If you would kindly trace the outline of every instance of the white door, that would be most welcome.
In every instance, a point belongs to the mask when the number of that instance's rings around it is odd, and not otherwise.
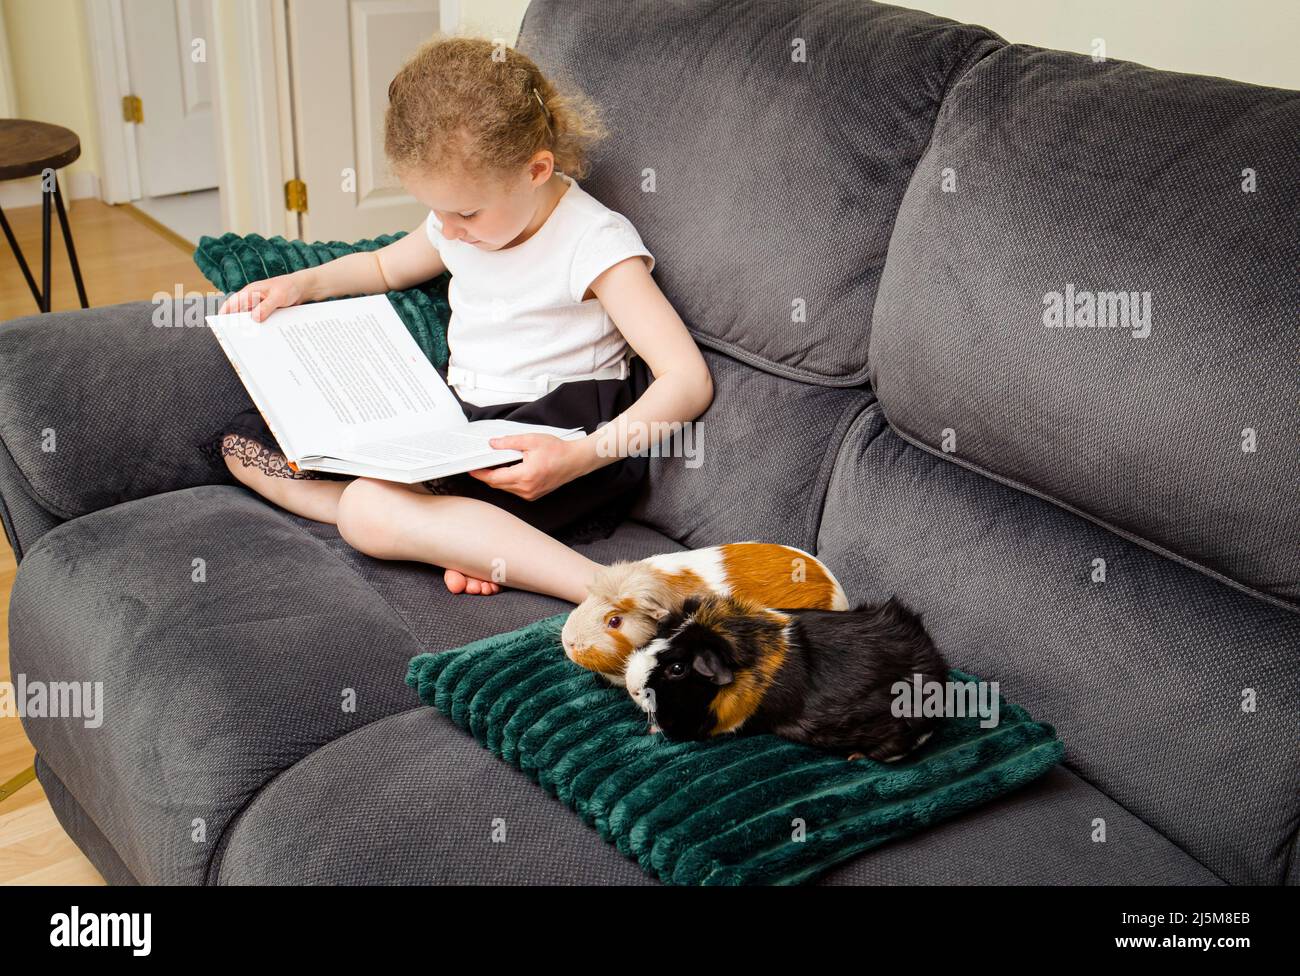
[[[218,168],[205,33],[208,0],[123,0],[122,7],[130,93],[141,99],[144,120],[134,128],[142,195],[152,197],[217,187]]]
[[[456,32],[459,20],[458,4],[447,0],[288,0],[294,128],[298,174],[307,187],[307,210],[302,216],[302,239],[351,241],[414,228],[427,214],[389,174],[383,151],[383,119],[389,83],[404,61],[437,31]]]

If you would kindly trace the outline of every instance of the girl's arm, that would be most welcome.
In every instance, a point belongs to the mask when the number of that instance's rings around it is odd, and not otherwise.
[[[319,266],[251,283],[235,294],[228,297],[220,309],[221,313],[251,311],[254,321],[262,321],[278,308],[339,296],[375,294],[404,289],[435,277],[447,270],[438,252],[429,240],[422,225],[398,240],[375,251],[346,255]]]
[[[574,445],[580,446],[586,466],[584,473],[614,462],[626,454],[629,443],[650,444],[650,435],[671,432],[673,424],[689,422],[704,412],[713,399],[713,386],[708,367],[683,321],[661,291],[641,257],[631,257],[605,270],[590,287],[631,347],[650,368],[655,378],[639,399],[616,418]]]

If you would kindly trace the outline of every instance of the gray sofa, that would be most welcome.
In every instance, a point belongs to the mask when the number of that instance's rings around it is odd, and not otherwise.
[[[661,456],[630,520],[581,550],[601,562],[754,537],[816,550],[857,600],[896,594],[922,612],[946,655],[1059,729],[1067,761],[1028,789],[834,869],[822,883],[1296,884],[1300,640],[1295,387],[1298,93],[1013,45],[984,29],[867,1],[620,3],[533,0],[518,43],[548,72],[573,80],[600,102],[614,136],[600,148],[587,190],[634,221],[659,262],[654,275],[704,347],[717,393],[700,426],[701,466]],[[148,302],[16,320],[0,326],[0,486],[5,530],[21,562],[10,611],[12,670],[32,681],[103,681],[105,721],[27,718],[39,776],[62,823],[110,883],[652,883],[527,776],[498,761],[403,685],[406,660],[568,610],[561,601],[513,590],[488,598],[448,595],[435,568],[363,557],[325,527],[264,503],[191,448],[204,430],[248,401],[206,329],[153,327]],[[1091,293],[1098,327],[1081,325]],[[1103,293],[1138,293],[1127,309]]]

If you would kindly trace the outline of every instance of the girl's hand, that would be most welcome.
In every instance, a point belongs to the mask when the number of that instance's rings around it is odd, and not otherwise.
[[[520,434],[490,438],[489,443],[493,448],[518,450],[524,453],[523,460],[507,466],[470,470],[468,474],[489,485],[509,492],[530,501],[545,495],[586,472],[582,464],[578,441],[567,441],[548,434]]]
[[[300,278],[293,273],[251,283],[236,293],[227,297],[219,311],[220,315],[230,312],[251,312],[254,322],[262,322],[276,309],[300,304],[304,299],[304,290]]]

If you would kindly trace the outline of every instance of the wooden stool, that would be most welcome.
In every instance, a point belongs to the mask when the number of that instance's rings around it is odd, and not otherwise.
[[[56,173],[79,157],[81,149],[78,136],[70,130],[60,126],[28,120],[0,119],[0,181],[39,176],[42,181],[42,217],[43,223],[42,286],[39,290],[2,209],[0,209],[0,226],[17,260],[41,312],[50,312],[51,282],[51,201],[56,207],[81,306],[85,309],[89,306]]]

